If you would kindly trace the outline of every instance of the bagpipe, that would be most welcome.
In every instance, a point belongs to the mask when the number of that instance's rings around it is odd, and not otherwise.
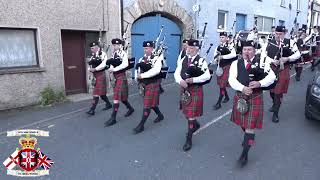
[[[127,43],[127,33],[129,24],[128,24],[124,33],[121,40],[122,48],[119,54],[116,52],[114,53],[112,58],[109,58],[106,62],[106,68],[104,69],[109,69],[111,65],[112,66],[115,67],[119,66],[122,62],[122,58],[124,57],[119,56],[122,54],[121,51],[123,51],[127,53],[128,55],[128,48],[130,43]],[[135,63],[135,59],[134,57],[132,58],[128,58],[128,66],[122,70],[120,71],[123,72],[133,68]]]
[[[102,37],[102,32],[100,28],[98,43],[98,45],[100,49],[97,53],[92,54],[92,56],[88,62],[88,64],[92,67],[90,68],[95,68],[101,64],[102,60],[101,56],[102,56],[104,52],[105,55],[108,51],[110,47],[110,44],[108,45],[106,49],[105,50],[105,45],[106,43],[101,41]]]
[[[293,24],[293,26],[290,32],[290,39],[294,40],[294,39],[298,38],[298,27],[297,18],[299,14],[299,11],[297,11],[296,14]]]
[[[212,48],[213,44],[211,43],[208,48],[205,52],[205,54],[201,57],[203,58],[195,58],[193,64],[186,69],[186,72],[187,78],[191,78],[198,77],[204,74],[207,69],[202,68],[203,63],[206,62],[207,57],[210,52],[211,48]],[[202,49],[204,48],[204,42],[207,25],[207,23],[205,23],[200,40],[199,48]],[[212,78],[212,76],[210,76],[210,79],[202,83],[196,83],[199,85],[204,85],[210,82]],[[200,59],[202,59],[202,62],[200,62]],[[208,65],[208,69],[210,64],[210,62]]]
[[[164,79],[168,76],[167,75],[169,68],[168,66],[164,66],[164,62],[163,62],[165,58],[164,56],[166,49],[167,51],[167,47],[165,44],[166,37],[163,34],[163,38],[160,42],[160,39],[163,33],[164,27],[163,25],[162,25],[159,33],[154,43],[154,48],[152,53],[150,57],[150,59],[152,59],[156,58],[156,61],[160,60],[162,64],[161,70],[159,74],[152,78],[157,79]],[[135,67],[136,70],[139,70],[139,73],[141,73],[149,71],[153,66],[153,64],[149,61],[146,63],[142,62],[137,63]]]
[[[128,56],[128,48],[130,47],[130,43],[128,42],[127,41],[128,37],[127,36],[129,25],[128,23],[122,37],[123,49],[127,54]],[[135,64],[135,57],[130,57],[129,59],[128,57],[129,64],[127,68],[124,69],[127,70],[134,68]]]

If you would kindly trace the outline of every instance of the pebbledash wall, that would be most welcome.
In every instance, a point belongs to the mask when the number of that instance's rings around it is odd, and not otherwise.
[[[149,12],[162,12],[169,13],[173,17],[177,17],[178,20],[174,19],[176,22],[182,29],[184,33],[184,37],[189,37],[192,27],[194,26],[198,29],[200,34],[206,21],[208,24],[206,34],[206,44],[213,43],[215,48],[218,44],[219,37],[218,22],[218,16],[219,12],[225,13],[225,30],[230,31],[233,23],[238,13],[245,16],[245,29],[252,29],[254,25],[254,17],[257,16],[261,18],[270,18],[273,20],[272,25],[279,25],[279,23],[283,23],[290,31],[293,25],[297,10],[298,8],[299,14],[297,19],[299,24],[307,24],[308,1],[304,0],[225,0],[192,0],[188,1],[184,0],[123,0],[124,7],[124,23],[132,23],[141,16]],[[196,15],[191,8],[196,4],[200,4],[200,12]],[[264,30],[269,28],[263,28],[259,33],[269,33],[271,26],[270,26],[269,30]]]
[[[298,23],[302,24],[306,24],[307,19],[308,3],[306,0],[203,0],[93,0],[89,1],[85,0],[64,0],[56,1],[44,0],[40,1],[34,0],[25,1],[19,0],[12,0],[10,1],[3,1],[0,5],[0,28],[8,27],[11,28],[28,28],[35,29],[38,61],[38,67],[32,68],[26,68],[10,69],[0,68],[0,110],[5,109],[19,107],[34,104],[39,100],[40,93],[48,84],[56,90],[65,90],[65,80],[61,36],[61,30],[99,31],[102,26],[102,21],[104,18],[104,39],[109,42],[113,37],[119,37],[121,29],[121,10],[123,19],[122,18],[123,28],[129,23],[128,41],[131,41],[130,34],[132,24],[142,16],[152,12],[159,12],[165,14],[178,24],[183,33],[183,37],[189,37],[192,31],[192,28],[202,30],[204,22],[208,22],[206,37],[207,37],[207,44],[214,43],[214,48],[218,43],[218,17],[219,12],[225,13],[225,29],[230,30],[237,14],[242,14],[246,16],[245,29],[252,29],[255,16],[273,18],[273,25],[278,25],[280,19],[290,31],[297,9],[297,1],[300,4],[299,9]],[[191,9],[194,4],[200,4],[200,12],[196,15]],[[119,9],[122,1],[123,9]]]
[[[38,61],[38,67],[28,68],[0,68],[0,110],[5,109],[19,107],[33,104],[38,102],[40,96],[40,92],[48,85],[57,90],[64,90],[65,86],[61,35],[61,30],[100,31],[103,18],[105,26],[103,30],[105,31],[104,38],[107,41],[120,35],[120,1],[116,0],[58,0],[60,1],[44,0],[40,1],[36,0],[30,0],[26,1],[20,0],[12,0],[8,1],[1,1],[0,6],[0,28],[26,28],[35,29],[35,33]]]

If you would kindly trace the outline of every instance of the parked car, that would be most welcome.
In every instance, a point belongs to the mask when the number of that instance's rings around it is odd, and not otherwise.
[[[308,119],[313,119],[320,120],[320,72],[319,68],[310,82],[309,82],[306,94],[305,114],[305,117]]]

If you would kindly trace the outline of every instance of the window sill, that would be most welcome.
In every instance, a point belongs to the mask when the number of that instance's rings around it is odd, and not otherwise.
[[[280,5],[280,7],[285,8],[287,7],[284,5]]]
[[[223,32],[231,32],[224,29],[217,29],[217,31],[218,33]]]
[[[0,75],[7,74],[15,74],[26,73],[30,73],[45,72],[45,68],[36,67],[33,67],[29,68],[17,68],[7,69],[3,69],[1,70],[0,68]]]

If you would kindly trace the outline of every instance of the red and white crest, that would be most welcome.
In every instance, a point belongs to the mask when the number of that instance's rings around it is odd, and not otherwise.
[[[19,166],[26,171],[32,171],[37,168],[38,159],[39,155],[37,151],[33,149],[22,149],[19,153]]]

